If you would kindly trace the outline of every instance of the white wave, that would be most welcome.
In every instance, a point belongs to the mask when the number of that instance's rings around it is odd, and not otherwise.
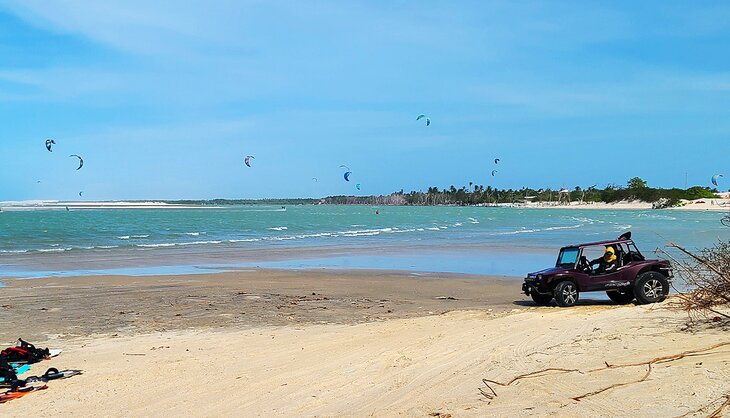
[[[63,252],[72,250],[72,248],[52,248],[50,249],[42,249],[36,250],[39,252]]]
[[[313,234],[309,234],[297,235],[296,238],[299,239],[313,238],[322,237],[330,237],[334,235],[331,233],[315,233]]]
[[[111,246],[87,246],[79,247],[79,249],[87,250],[104,249],[119,248],[119,246],[113,245]]]
[[[123,240],[138,239],[142,239],[147,238],[151,235],[128,235],[124,236],[118,236],[117,239]]]
[[[426,230],[435,231],[439,231],[441,230],[437,227],[428,227],[430,228],[426,228]]]
[[[572,217],[566,217],[563,219],[567,219],[571,220],[585,224],[605,223],[605,221],[584,217],[576,217],[570,216]]]
[[[563,226],[558,226],[545,228],[542,230],[547,231],[557,230],[574,229],[579,228],[583,226],[582,224],[577,224],[579,225]]]
[[[173,247],[177,245],[173,243],[161,243],[159,244],[136,244],[137,247],[148,248],[168,247]]]
[[[185,235],[194,236],[198,236],[202,234],[204,235],[207,233],[205,232],[187,232],[183,234]]]
[[[501,232],[492,234],[493,235],[513,235],[527,233],[532,233],[557,230],[574,229],[579,228],[583,226],[581,223],[576,225],[564,226],[557,226],[542,228],[538,228],[528,229],[524,227],[518,230]]]
[[[216,244],[221,244],[222,242],[223,241],[215,240],[212,240],[208,241],[200,241],[188,242],[178,243],[177,245],[183,246],[196,245]]]
[[[277,231],[282,231],[287,230],[289,229],[285,226],[280,226],[282,227],[273,227],[267,228],[268,230]]]
[[[345,236],[350,236],[350,234],[357,234],[355,235],[364,234],[371,234],[376,235],[380,233],[390,233],[394,232],[394,228],[386,227],[388,228],[376,229],[369,229],[355,230],[351,230],[339,232],[340,235]]]
[[[26,253],[30,251],[28,250],[0,250],[0,253],[13,254]]]
[[[373,236],[380,235],[381,232],[375,231],[371,232],[367,232],[353,233],[344,233],[340,236],[346,237],[350,237],[369,236]]]
[[[462,223],[458,222],[454,224],[453,223],[453,227],[459,227],[463,225]]]
[[[335,236],[335,234],[333,233],[324,232],[322,233],[305,234],[290,236],[264,237],[260,238],[238,239],[231,239],[227,241],[230,243],[251,242],[255,242],[264,240],[271,241],[283,241],[309,238],[328,237]]]
[[[675,217],[665,215],[647,214],[642,213],[637,216],[639,217],[643,217],[651,219],[674,220],[678,219]]]
[[[530,233],[539,232],[542,230],[540,229],[529,229],[523,228],[523,229],[512,231],[501,232],[492,234],[493,235],[513,235],[525,233]]]
[[[474,224],[478,224],[480,223],[477,219],[469,217],[468,219],[470,223]]]

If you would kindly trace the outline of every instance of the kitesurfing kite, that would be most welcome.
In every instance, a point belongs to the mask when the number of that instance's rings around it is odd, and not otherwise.
[[[315,177],[314,177],[311,179],[315,182],[318,182],[318,179]]]
[[[45,145],[48,151],[51,152],[52,152],[52,146],[55,145],[55,141],[52,139],[48,139],[45,141]]]
[[[251,155],[247,155],[245,158],[244,162],[247,167],[251,167],[250,162],[251,159],[255,159],[255,157]]]
[[[497,170],[492,170],[491,175],[494,176],[495,176],[495,174],[499,171]]]
[[[714,186],[718,186],[718,182],[717,181],[719,177],[724,177],[724,175],[722,174],[717,174],[713,176],[712,177],[711,181]]]
[[[501,159],[497,158],[494,160],[494,164],[497,164],[501,161],[499,160]]]
[[[68,157],[74,157],[78,158],[79,162],[79,165],[77,169],[75,170],[79,170],[83,167],[84,163],[84,160],[78,155],[73,154]]]
[[[356,188],[357,190],[361,190],[361,185],[359,182],[357,185],[356,183]]]
[[[416,119],[417,121],[425,118],[426,124],[426,126],[429,126],[431,122],[430,118],[428,117],[424,114],[419,114]]]
[[[83,193],[83,191],[80,191],[79,194],[80,197],[82,197]]]
[[[343,176],[345,180],[346,181],[350,182],[349,178],[352,173],[351,171],[346,171],[348,172],[345,172]]]

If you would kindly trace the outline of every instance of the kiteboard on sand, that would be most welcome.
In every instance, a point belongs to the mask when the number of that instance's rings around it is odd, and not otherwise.
[[[47,386],[45,382],[39,382],[39,385],[28,385],[22,388],[18,388],[17,390],[13,390],[0,394],[0,404],[22,397],[30,393],[40,390],[47,389]]]
[[[64,370],[60,371],[55,368],[50,368],[41,376],[31,376],[23,380],[26,384],[42,382],[46,382],[54,380],[64,379],[83,374],[82,370]]]

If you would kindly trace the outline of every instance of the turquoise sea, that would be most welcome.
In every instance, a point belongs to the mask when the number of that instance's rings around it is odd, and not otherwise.
[[[323,205],[276,207],[255,206],[189,209],[116,209],[65,211],[21,211],[0,213],[0,277],[34,277],[116,273],[132,275],[206,272],[253,267],[290,268],[365,268],[517,276],[523,276],[526,272],[552,265],[558,248],[565,245],[613,238],[630,229],[641,250],[647,254],[671,241],[693,248],[711,245],[719,239],[730,240],[730,228],[723,227],[718,220],[723,215],[716,212],[496,208],[488,207],[379,207]]]

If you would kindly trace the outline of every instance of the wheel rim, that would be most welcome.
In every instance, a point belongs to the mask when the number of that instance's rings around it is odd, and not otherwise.
[[[656,279],[650,279],[644,284],[643,289],[645,295],[649,298],[653,299],[657,299],[663,296],[663,287],[660,281]]]
[[[566,304],[574,304],[577,299],[577,292],[573,285],[566,285],[563,289],[562,293],[563,299],[564,300]]]

